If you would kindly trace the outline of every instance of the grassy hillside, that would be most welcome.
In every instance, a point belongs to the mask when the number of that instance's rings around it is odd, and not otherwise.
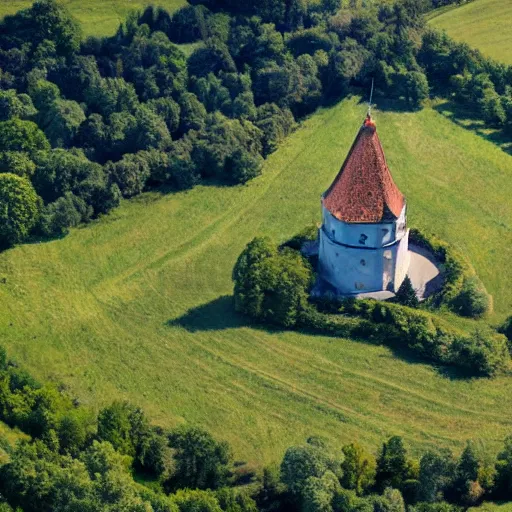
[[[175,195],[146,194],[93,225],[75,230],[65,239],[19,247],[0,255],[0,335],[10,352],[39,377],[61,381],[84,402],[95,406],[124,397],[143,406],[154,420],[168,427],[185,421],[204,426],[233,445],[237,457],[246,457],[257,463],[278,460],[285,448],[312,434],[324,436],[335,446],[356,438],[374,450],[386,435],[401,434],[414,449],[440,445],[459,449],[466,438],[486,438],[493,450],[511,430],[512,414],[505,405],[512,393],[512,377],[470,381],[447,377],[428,365],[395,357],[387,348],[346,340],[252,328],[233,313],[230,299],[232,266],[245,244],[256,235],[265,234],[282,241],[312,221],[319,221],[319,197],[337,173],[366,110],[353,98],[310,118],[268,161],[263,176],[240,188],[204,186]],[[411,222],[434,230],[466,252],[495,299],[497,321],[512,310],[512,274],[509,270],[512,257],[512,157],[470,131],[465,130],[429,108],[419,113],[377,113],[378,130],[396,180],[409,199]]]
[[[508,64],[512,64],[512,17],[512,2],[500,0],[475,0],[463,6],[439,12],[441,14],[433,16],[429,22],[432,27],[446,31],[448,35],[459,41],[466,42],[482,51],[485,55]]]
[[[113,35],[121,22],[124,21],[128,13],[132,10],[139,10],[150,4],[164,7],[170,11],[172,11],[186,4],[186,0],[69,0],[58,0],[62,3],[66,5],[72,15],[76,17],[81,24],[85,36],[93,35],[98,36],[104,36]],[[32,4],[32,0],[0,0],[0,18],[6,15],[15,13],[19,10],[28,7]]]

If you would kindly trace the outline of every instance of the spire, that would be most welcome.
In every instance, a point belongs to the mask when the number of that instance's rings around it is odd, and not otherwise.
[[[348,223],[376,223],[388,220],[396,220],[400,215],[405,203],[404,197],[394,182],[386,162],[383,150],[376,129],[376,125],[369,111],[364,121],[340,171],[323,197],[323,205],[335,218]]]

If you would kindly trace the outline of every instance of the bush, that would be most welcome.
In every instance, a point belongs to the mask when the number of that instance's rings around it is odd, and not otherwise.
[[[498,328],[498,332],[505,335],[507,337],[508,341],[512,343],[512,316],[509,316],[502,325]]]
[[[257,319],[289,327],[296,325],[300,320],[301,313],[307,308],[308,293],[313,277],[312,269],[304,258],[297,252],[287,248],[280,251],[267,239],[255,238],[240,255],[233,271],[235,306],[237,310]]]
[[[461,366],[468,369],[474,374],[484,376],[491,377],[508,366],[510,359],[507,342],[505,336],[478,329],[471,336],[463,337],[459,337],[455,339],[450,349],[452,360]]]
[[[456,312],[464,316],[477,317],[482,316],[491,311],[492,305],[492,299],[477,276],[475,270],[463,255],[449,244],[432,235],[426,233],[414,227],[410,232],[410,242],[426,249],[433,254],[443,267],[443,286],[441,290],[427,301],[447,305]]]
[[[491,299],[480,280],[475,276],[465,279],[460,293],[453,299],[452,304],[453,307],[459,315],[476,318],[481,317],[488,313],[491,309]]]

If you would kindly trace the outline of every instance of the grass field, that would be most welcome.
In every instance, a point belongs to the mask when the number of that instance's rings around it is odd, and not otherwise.
[[[10,353],[39,377],[63,382],[85,404],[96,406],[123,397],[143,406],[153,420],[166,427],[186,421],[206,427],[233,445],[237,458],[243,457],[256,464],[278,460],[285,448],[313,434],[324,436],[335,447],[355,438],[375,450],[384,437],[400,433],[413,450],[436,445],[460,449],[467,438],[483,438],[493,451],[512,430],[512,376],[503,376],[493,380],[461,380],[445,375],[428,365],[395,357],[388,348],[347,340],[252,328],[233,312],[230,299],[232,266],[244,245],[257,234],[283,240],[320,217],[319,197],[336,174],[364,116],[366,107],[351,98],[310,118],[267,162],[263,175],[246,186],[233,188],[201,186],[191,191],[170,195],[150,193],[125,203],[108,217],[73,232],[65,239],[15,248],[0,255],[0,336]],[[512,311],[512,202],[512,157],[477,135],[459,127],[432,109],[416,113],[377,112],[378,129],[394,176],[409,200],[409,222],[435,231],[467,253],[494,298],[497,322]]]
[[[170,11],[172,11],[186,4],[186,0],[59,0],[59,2],[65,5],[73,16],[81,23],[83,30],[85,36],[93,35],[98,36],[104,36],[113,35],[121,22],[124,21],[128,13],[132,10],[139,10],[150,4],[164,7]],[[19,10],[28,7],[32,4],[32,0],[0,0],[0,18],[9,14],[13,14]]]
[[[472,46],[478,48],[485,55],[508,64],[512,64],[512,0],[475,0],[460,7],[439,11],[439,15],[434,15],[429,22],[432,27],[446,31],[448,35],[459,41],[466,42]]]

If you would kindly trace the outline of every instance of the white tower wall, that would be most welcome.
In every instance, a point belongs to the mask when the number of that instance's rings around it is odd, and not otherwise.
[[[409,267],[408,240],[408,231],[406,227],[406,207],[404,207],[399,218],[393,222],[369,223],[346,223],[335,218],[326,208],[322,207],[323,221],[319,239],[319,271],[323,279],[336,288],[340,294],[354,294],[387,290],[396,292],[403,281]]]

